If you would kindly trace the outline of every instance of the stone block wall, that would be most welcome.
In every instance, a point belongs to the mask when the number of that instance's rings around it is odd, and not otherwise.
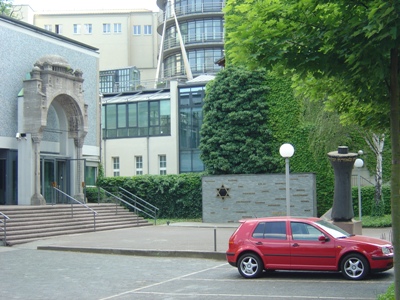
[[[202,190],[203,222],[210,223],[235,223],[242,219],[259,217],[278,216],[286,215],[286,187],[285,174],[260,174],[256,175],[228,175],[204,176],[202,180]],[[317,216],[316,201],[316,176],[312,173],[292,173],[290,176],[290,201],[291,207],[290,211],[292,216]]]

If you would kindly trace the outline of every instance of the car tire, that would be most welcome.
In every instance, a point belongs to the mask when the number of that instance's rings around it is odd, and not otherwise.
[[[361,280],[365,278],[369,273],[370,269],[369,264],[367,260],[363,255],[355,253],[354,253],[347,255],[342,259],[341,264],[341,271],[343,275],[346,279],[355,280]]]
[[[238,265],[238,270],[241,275],[242,276],[247,279],[260,277],[259,276],[262,274],[263,270],[263,265],[262,261],[258,255],[251,253],[247,253],[243,255],[239,258]]]

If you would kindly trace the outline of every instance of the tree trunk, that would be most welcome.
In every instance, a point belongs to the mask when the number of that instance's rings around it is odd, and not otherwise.
[[[390,53],[391,63],[390,71],[391,75],[390,82],[390,99],[391,105],[390,120],[392,148],[391,183],[391,195],[392,217],[392,223],[394,251],[395,263],[394,267],[395,281],[395,299],[400,299],[400,222],[400,144],[399,139],[400,135],[399,90],[398,74],[399,52],[398,48],[393,48]]]
[[[382,154],[384,146],[385,134],[377,134],[373,133],[371,135],[366,133],[365,139],[367,143],[370,148],[374,153],[376,158],[375,183],[375,193],[374,198],[375,200],[373,210],[373,215],[378,216],[382,216],[384,213],[384,203],[381,203],[382,197],[382,183],[383,179],[382,160]]]

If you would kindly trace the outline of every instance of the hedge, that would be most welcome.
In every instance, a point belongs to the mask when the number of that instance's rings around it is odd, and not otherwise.
[[[159,208],[158,218],[201,218],[202,214],[202,192],[201,181],[202,173],[186,173],[177,175],[145,175],[129,177],[114,177],[102,178],[98,180],[98,186],[110,192],[115,192],[117,187],[121,187],[126,190]],[[89,202],[97,202],[97,188],[88,188],[86,194]]]
[[[145,175],[130,177],[116,177],[102,178],[98,181],[98,185],[108,191],[115,191],[116,187],[121,187],[159,208],[159,213],[158,218],[202,218],[202,179],[203,173],[187,173],[178,175]],[[379,215],[382,211],[376,211],[374,203],[374,186],[368,186],[361,189],[362,203],[362,215]],[[386,185],[383,188],[383,195],[382,206],[383,214],[391,214],[390,191],[390,187]],[[352,187],[352,195],[354,211],[355,216],[358,216],[358,187]],[[97,202],[97,188],[86,188],[86,196],[89,202]],[[327,201],[321,201],[324,206],[324,210],[330,209],[325,206]],[[321,205],[319,200],[317,206]]]

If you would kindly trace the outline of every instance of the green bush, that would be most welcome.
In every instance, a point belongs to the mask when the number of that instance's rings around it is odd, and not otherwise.
[[[382,188],[382,194],[381,207],[376,207],[374,198],[375,188],[374,186],[366,186],[361,188],[361,197],[362,215],[370,216],[375,215],[380,216],[387,215],[391,215],[391,201],[390,199],[391,195],[390,190],[390,186],[384,185]],[[354,212],[355,215],[358,216],[359,207],[358,202],[358,187],[352,187],[352,196]],[[380,212],[375,211],[380,209]]]
[[[395,300],[395,294],[394,283],[392,283],[388,288],[386,293],[378,296],[377,300]]]
[[[98,186],[110,192],[117,192],[119,186],[120,187],[139,197],[160,209],[157,218],[201,218],[202,214],[202,190],[201,181],[202,173],[187,173],[176,175],[145,175],[130,177],[111,177],[98,180]]]

